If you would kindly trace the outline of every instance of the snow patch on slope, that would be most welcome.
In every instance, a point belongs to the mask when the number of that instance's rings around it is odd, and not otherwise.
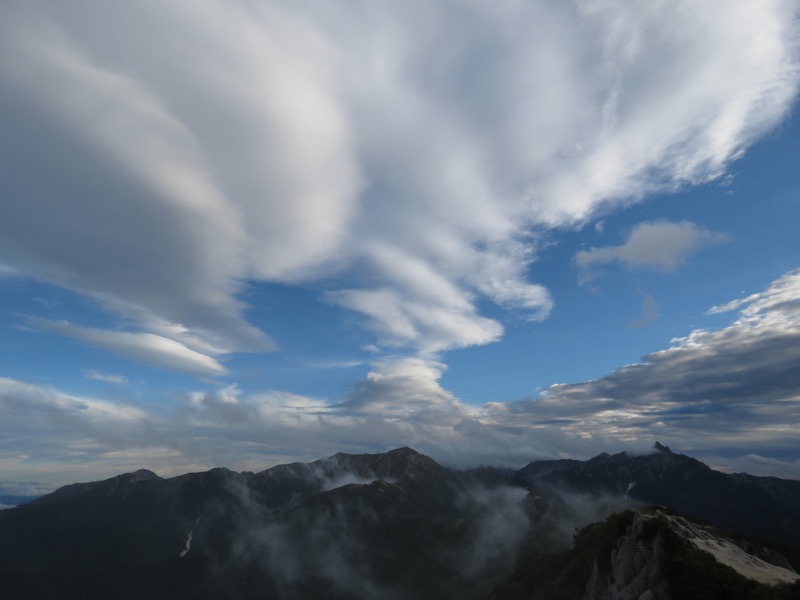
[[[184,549],[181,551],[179,556],[182,558],[187,555],[191,548],[191,544],[193,536],[193,531],[195,526],[196,526],[200,519],[198,518],[192,526],[192,527],[189,531],[187,539],[185,545]]]

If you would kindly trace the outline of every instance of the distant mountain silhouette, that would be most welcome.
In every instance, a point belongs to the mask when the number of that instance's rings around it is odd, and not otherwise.
[[[743,474],[723,474],[688,456],[674,453],[657,442],[655,454],[631,455],[623,452],[611,455],[605,453],[586,461],[570,460],[536,461],[518,471],[518,475],[536,487],[550,487],[575,492],[601,494],[620,494],[647,504],[659,505],[693,518],[703,520],[740,535],[765,537],[790,545],[800,547],[800,481],[786,480],[773,477],[759,477]]]

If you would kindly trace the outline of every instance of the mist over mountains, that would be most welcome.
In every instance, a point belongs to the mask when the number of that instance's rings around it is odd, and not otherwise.
[[[280,465],[258,473],[237,473],[223,468],[166,479],[144,469],[102,481],[69,485],[30,503],[0,512],[0,574],[6,598],[494,598],[523,598],[569,574],[569,582],[556,586],[565,597],[599,597],[615,586],[627,586],[613,560],[651,568],[646,583],[654,598],[667,598],[671,580],[659,561],[635,553],[663,546],[671,531],[682,540],[716,540],[755,536],[763,539],[757,544],[730,540],[733,563],[761,560],[760,571],[784,570],[764,577],[773,584],[792,586],[794,551],[800,557],[800,482],[722,473],[659,445],[657,452],[648,455],[604,454],[587,461],[536,461],[517,471],[488,468],[453,471],[407,447],[380,454],[338,454],[315,462]],[[545,579],[535,569],[551,564]]]

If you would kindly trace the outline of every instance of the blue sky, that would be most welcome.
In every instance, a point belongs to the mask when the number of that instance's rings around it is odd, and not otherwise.
[[[281,462],[410,445],[449,465],[523,465],[531,460],[650,448],[656,439],[721,469],[800,478],[800,210],[797,1],[675,2],[634,7],[624,1],[509,2],[500,7],[467,1],[332,5],[316,2],[142,2],[124,6],[83,0],[69,6],[40,0],[0,7],[0,429],[0,485],[57,485],[145,467],[167,475],[219,466],[256,470]]]

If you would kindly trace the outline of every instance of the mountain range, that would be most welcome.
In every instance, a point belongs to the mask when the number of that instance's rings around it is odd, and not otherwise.
[[[656,441],[655,453],[635,456],[624,453],[610,455],[604,453],[588,461],[564,460],[534,462],[519,470],[518,475],[531,484],[541,488],[548,487],[575,492],[620,495],[648,504],[660,505],[693,518],[703,520],[736,534],[765,537],[790,545],[800,545],[800,481],[740,474],[726,474],[713,470],[698,460],[676,453]]]
[[[258,473],[238,473],[222,468],[165,479],[146,469],[97,482],[71,484],[26,504],[0,512],[0,579],[3,598],[121,598],[276,599],[556,598],[738,598],[729,594],[745,591],[753,598],[800,598],[796,569],[800,571],[800,481],[718,473],[696,460],[659,445],[647,455],[603,454],[587,461],[536,461],[517,471],[488,468],[454,471],[407,447],[378,454],[338,454],[315,462],[280,465]],[[715,571],[704,560],[723,569],[717,578],[701,577],[705,585],[722,585],[721,596],[702,588],[693,597],[679,574],[698,568],[704,573]]]

